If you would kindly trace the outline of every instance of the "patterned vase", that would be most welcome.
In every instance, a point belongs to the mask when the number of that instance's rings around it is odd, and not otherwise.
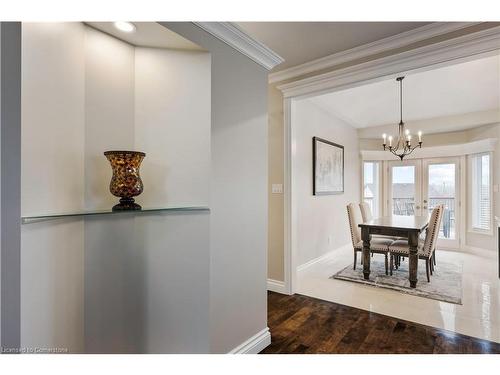
[[[121,198],[118,204],[113,207],[113,211],[124,210],[140,210],[141,206],[134,202],[134,197],[142,193],[143,189],[143,184],[139,172],[140,165],[146,154],[142,152],[130,151],[107,151],[103,153],[109,161],[111,165],[113,173],[110,185],[110,191],[113,195]]]

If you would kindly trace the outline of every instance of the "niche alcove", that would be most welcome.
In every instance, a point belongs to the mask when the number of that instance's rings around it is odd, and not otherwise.
[[[209,238],[209,211],[211,58],[207,51],[156,23],[136,23],[136,33],[126,34],[114,29],[112,23],[22,23],[22,151],[21,208],[23,220],[21,231],[21,347],[65,348],[70,352],[140,353],[207,352],[209,347],[208,329],[209,257],[206,248]],[[137,150],[147,153],[140,170],[145,189],[137,199],[144,209],[136,213],[102,214],[118,201],[109,191],[111,169],[102,152],[115,149]]]

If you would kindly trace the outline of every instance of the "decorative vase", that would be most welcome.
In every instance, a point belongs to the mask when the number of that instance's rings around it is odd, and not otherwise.
[[[141,206],[135,202],[133,197],[137,196],[143,192],[143,184],[139,172],[140,165],[146,154],[142,152],[132,151],[106,151],[104,154],[111,164],[113,174],[110,184],[110,191],[113,195],[121,198],[118,204],[113,207],[113,211],[126,210],[141,210]]]

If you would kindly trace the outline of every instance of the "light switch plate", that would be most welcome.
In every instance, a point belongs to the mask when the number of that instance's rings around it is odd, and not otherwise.
[[[283,193],[283,185],[281,184],[272,184],[272,193],[276,194],[280,194]]]
[[[497,184],[493,185],[493,191],[496,193],[500,192],[499,191],[499,186],[500,185]]]

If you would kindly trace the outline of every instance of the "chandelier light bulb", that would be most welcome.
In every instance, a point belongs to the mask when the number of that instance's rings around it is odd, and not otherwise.
[[[422,131],[418,131],[418,134],[419,142],[422,142]]]

